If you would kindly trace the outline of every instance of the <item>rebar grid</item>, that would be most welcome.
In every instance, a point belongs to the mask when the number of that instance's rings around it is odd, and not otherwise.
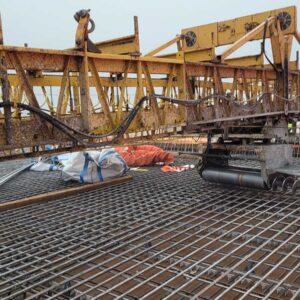
[[[164,174],[157,168],[150,168],[148,172],[136,174],[133,182],[94,191],[56,201],[28,206],[1,213],[0,234],[0,299],[6,299],[172,299],[214,299],[222,295],[222,299],[240,299],[244,294],[246,299],[289,299],[298,297],[300,289],[300,254],[299,250],[300,228],[299,194],[294,196],[242,189],[228,188],[207,183],[200,179],[196,171],[190,170],[183,173]]]
[[[7,182],[1,187],[0,202],[1,203],[13,200],[21,199],[27,197],[49,192],[55,190],[59,190],[63,189],[67,187],[78,186],[79,183],[72,181],[64,182],[60,177],[60,172],[56,171],[46,172],[39,172],[29,171],[27,172],[23,172],[17,175],[14,179]]]

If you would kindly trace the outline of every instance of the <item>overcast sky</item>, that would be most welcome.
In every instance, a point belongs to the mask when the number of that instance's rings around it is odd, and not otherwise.
[[[9,45],[22,45],[26,43],[33,47],[61,49],[73,47],[76,25],[73,14],[80,9],[91,9],[91,15],[96,24],[96,28],[91,37],[94,42],[130,34],[133,32],[133,16],[137,15],[139,19],[141,51],[144,53],[171,39],[184,28],[216,21],[220,21],[245,15],[292,5],[296,5],[300,14],[300,0],[254,0],[248,1],[236,0],[133,0],[55,0],[0,0],[0,9],[2,17],[4,36],[4,44]],[[298,20],[298,30],[300,29]]]

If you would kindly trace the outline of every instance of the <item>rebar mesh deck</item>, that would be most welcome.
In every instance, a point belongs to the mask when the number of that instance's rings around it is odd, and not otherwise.
[[[209,184],[200,179],[196,171],[163,174],[158,168],[150,168],[149,172],[136,173],[133,182],[101,189],[55,201],[27,206],[1,213],[0,248],[0,299],[193,299],[278,299],[296,299],[300,291],[300,197],[239,189],[228,188]]]
[[[40,172],[30,171],[26,171],[22,172],[1,186],[0,187],[0,203],[7,202],[7,201],[16,200],[48,192],[55,190],[59,190],[63,189],[67,187],[75,186],[80,184],[73,181],[66,182],[61,179],[59,171],[44,172]],[[19,161],[0,162],[0,177],[4,176],[10,172],[15,170],[25,165],[28,165],[30,161],[28,160],[17,160]]]

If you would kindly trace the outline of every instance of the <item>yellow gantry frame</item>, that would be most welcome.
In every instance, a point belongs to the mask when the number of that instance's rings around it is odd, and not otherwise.
[[[267,38],[271,38],[274,62],[281,66],[286,56],[289,61],[290,71],[289,76],[290,96],[300,95],[299,69],[296,62],[290,62],[290,52],[293,35],[299,41],[299,34],[296,29],[296,8],[291,7],[278,10],[211,24],[184,29],[180,35],[142,56],[140,52],[138,22],[134,18],[134,33],[128,36],[93,44],[103,53],[95,53],[87,51],[86,33],[88,18],[79,23],[76,38],[76,48],[65,50],[55,50],[20,47],[0,46],[0,52],[5,61],[5,67],[9,72],[8,78],[11,86],[11,97],[15,103],[20,102],[28,103],[39,108],[41,103],[37,96],[40,91],[49,112],[75,128],[89,132],[106,133],[119,124],[140,97],[157,93],[170,97],[185,99],[204,97],[214,93],[235,95],[239,99],[255,97],[263,92],[273,91],[275,86],[279,86],[279,94],[283,93],[283,87],[278,84],[278,76],[271,66],[264,65],[262,54],[243,58],[228,58],[234,51],[250,40],[261,39],[265,20],[268,19]],[[200,124],[216,119],[233,118],[239,113],[233,108],[217,104],[211,100],[196,108],[186,110],[182,107],[154,99],[146,104],[130,128],[130,132],[136,137],[165,133],[172,134],[187,124]],[[22,115],[18,109],[13,109],[14,142],[10,146],[7,142],[4,120],[0,118],[0,148],[6,149],[57,142],[57,140],[68,141],[65,136],[42,124],[40,119],[33,116],[29,118]],[[282,102],[276,98],[268,98],[268,102],[255,113],[270,113],[282,108]],[[281,12],[288,12],[293,18],[287,30],[281,30],[276,16]],[[185,33],[192,30],[197,33],[198,42],[189,50],[186,44]],[[174,54],[157,56],[161,51],[176,43],[178,52]],[[227,44],[231,44],[219,57],[215,57],[215,47]],[[91,89],[95,90],[98,103],[94,108],[91,94]],[[293,101],[290,108],[296,111],[300,109],[298,101]],[[57,90],[57,97],[52,98],[50,87]],[[128,99],[128,89],[134,94]],[[44,128],[41,136],[41,128]]]

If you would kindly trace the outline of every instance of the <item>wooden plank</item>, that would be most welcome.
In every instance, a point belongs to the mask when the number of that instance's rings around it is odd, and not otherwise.
[[[0,203],[0,211],[2,211],[19,207],[36,203],[49,201],[56,200],[81,193],[90,191],[104,187],[110,186],[127,182],[132,180],[134,178],[130,175],[114,178],[106,181],[89,184],[85,184],[80,186],[69,188],[62,190],[54,191],[37,195],[17,200],[7,201],[9,202]]]

